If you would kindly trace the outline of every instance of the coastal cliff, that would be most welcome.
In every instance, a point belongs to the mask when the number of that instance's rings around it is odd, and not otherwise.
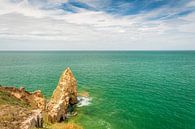
[[[35,128],[33,127],[41,128],[43,127],[43,123],[42,112],[44,110],[46,103],[46,102],[43,96],[40,91],[31,92],[25,91],[25,89],[24,88],[20,88],[18,89],[14,87],[4,87],[0,86],[0,125],[1,129],[26,129]]]
[[[41,91],[38,90],[34,92],[30,92],[26,91],[23,87],[19,88],[11,87],[6,87],[0,86],[0,106],[1,110],[0,113],[1,117],[0,124],[1,129],[21,129],[42,128],[45,121],[46,124],[46,122],[43,118],[43,114],[46,114],[48,122],[50,123],[54,123],[63,121],[68,118],[67,117],[67,113],[73,111],[75,106],[73,105],[77,104],[77,82],[70,68],[67,68],[62,74],[59,80],[59,82],[51,98],[47,104],[46,100],[42,94]],[[8,119],[7,116],[11,116]]]
[[[77,83],[75,78],[70,68],[67,68],[63,73],[60,78],[59,82],[55,90],[54,91],[49,103],[48,102],[47,108],[48,114],[48,118],[49,122],[53,123],[55,122],[59,122],[65,120],[67,117],[68,107],[70,107],[77,103]]]
[[[0,87],[0,91],[5,91],[10,94],[10,95],[15,97],[20,100],[26,102],[28,104],[33,108],[37,108],[43,110],[45,109],[46,105],[46,101],[40,90],[35,91],[33,92],[29,92],[24,89],[26,88],[21,87],[18,89],[14,87]]]

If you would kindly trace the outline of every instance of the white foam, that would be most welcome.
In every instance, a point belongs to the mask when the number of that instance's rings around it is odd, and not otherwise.
[[[91,103],[92,98],[88,97],[78,96],[77,98],[78,100],[77,107],[81,107],[90,105]]]

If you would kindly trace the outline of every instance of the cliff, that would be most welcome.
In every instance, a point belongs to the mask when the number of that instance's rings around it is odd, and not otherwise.
[[[51,123],[58,122],[65,120],[67,117],[68,108],[77,103],[77,83],[75,78],[70,68],[67,68],[63,73],[60,78],[59,82],[55,90],[54,91],[50,101],[47,106],[48,115],[48,119]]]
[[[33,93],[28,92],[23,89],[25,88],[16,89],[18,88],[12,87],[4,87],[0,86],[0,125],[1,129],[29,129],[35,127],[43,127],[42,110],[40,108],[44,107],[39,105],[40,102],[41,104],[44,100],[40,92],[38,94],[37,92]],[[40,101],[34,101],[36,100],[42,100]]]
[[[75,78],[70,68],[67,68],[62,74],[60,78],[57,86],[53,93],[52,97],[51,98],[47,104],[46,100],[39,90],[38,90],[34,92],[29,92],[27,91],[23,88],[8,87],[4,87],[0,86],[0,125],[1,129],[24,129],[39,128],[43,127],[43,123],[45,122],[46,123],[43,118],[43,114],[46,114],[48,122],[51,123],[60,122],[66,119],[67,119],[67,113],[73,111],[74,106],[77,102],[77,83]]]
[[[33,92],[29,92],[24,89],[26,88],[20,87],[19,89],[14,87],[0,87],[0,91],[5,91],[10,94],[10,95],[15,97],[20,100],[25,102],[31,106],[31,107],[36,109],[37,108],[43,110],[45,109],[46,105],[46,101],[40,90],[35,91]]]
[[[74,106],[77,102],[77,82],[70,68],[67,68],[62,74],[60,78],[57,86],[53,93],[52,97],[48,103],[46,103],[46,100],[39,90],[33,92],[29,92],[24,89],[23,87],[19,88],[11,87],[4,87],[0,86],[0,125],[1,129],[24,129],[39,128],[43,127],[43,124],[48,122],[51,123],[60,122],[66,119],[67,119],[67,113],[72,112],[73,112],[74,108]],[[43,117],[43,113],[47,117],[47,121],[44,121]]]

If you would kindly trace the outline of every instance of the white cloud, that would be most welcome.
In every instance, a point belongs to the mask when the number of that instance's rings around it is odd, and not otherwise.
[[[193,0],[191,1],[187,4],[187,7],[195,7],[195,1]]]
[[[110,15],[104,12],[98,11],[79,10],[80,12],[71,14],[64,11],[60,9],[50,9],[46,10],[41,8],[40,5],[31,5],[28,1],[24,0],[19,3],[12,3],[5,0],[0,0],[0,40],[4,41],[9,40],[8,44],[13,44],[13,39],[20,41],[25,40],[29,40],[37,42],[49,42],[47,41],[53,42],[57,41],[63,43],[67,47],[74,48],[73,43],[75,43],[81,47],[79,48],[98,49],[120,49],[169,49],[194,48],[195,50],[195,46],[193,43],[195,39],[192,35],[195,34],[195,30],[192,28],[195,28],[195,14],[193,13],[183,17],[175,19],[163,20],[146,20],[152,17],[157,16],[163,12],[166,13],[173,13],[177,12],[163,9],[156,10],[155,12],[143,13],[135,15],[121,17],[117,16]],[[67,0],[55,0],[51,2],[53,3],[63,2]],[[96,5],[97,1],[93,0],[90,4],[94,6]],[[1,49],[6,48],[6,45],[4,44]],[[63,48],[63,45],[58,46]],[[1,48],[1,42],[0,45]]]

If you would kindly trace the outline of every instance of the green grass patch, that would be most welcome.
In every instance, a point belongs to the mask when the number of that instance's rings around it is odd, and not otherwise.
[[[22,107],[30,107],[30,105],[29,105],[25,102],[16,98],[13,96],[12,96],[8,93],[4,91],[0,91],[0,105],[14,105],[12,106],[16,105]]]

